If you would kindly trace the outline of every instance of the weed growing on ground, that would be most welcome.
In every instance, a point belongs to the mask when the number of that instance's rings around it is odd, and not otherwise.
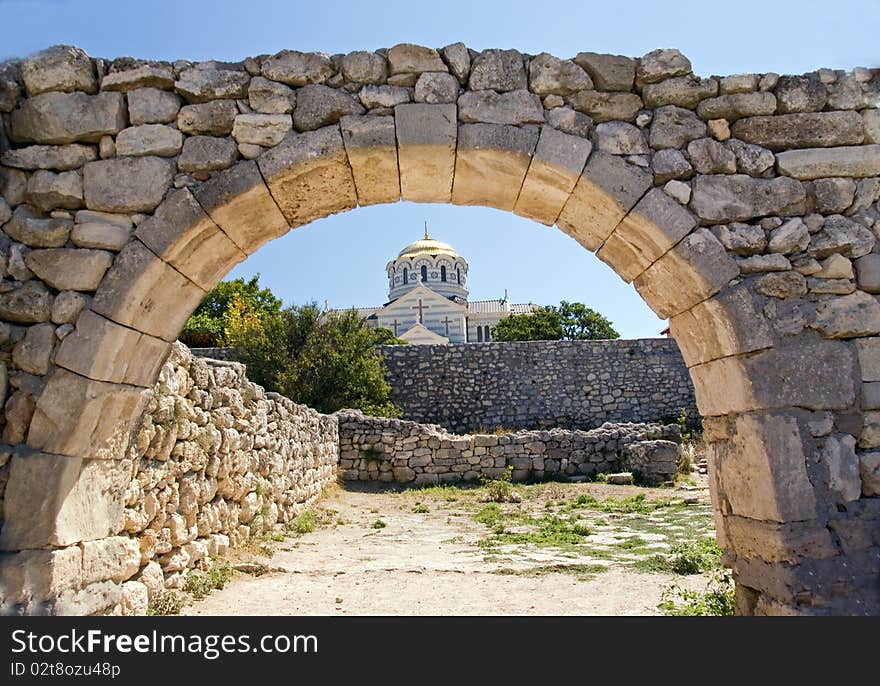
[[[371,524],[371,528],[376,529],[376,530],[385,528],[387,525],[383,520],[379,519],[377,519]]]
[[[658,606],[665,614],[673,616],[729,616],[734,614],[735,605],[734,594],[734,584],[731,572],[727,570],[717,570],[712,573],[706,586],[703,590],[695,591],[684,589],[675,584],[665,588],[661,596],[661,601]]]
[[[183,590],[189,593],[196,599],[201,599],[207,596],[215,589],[222,589],[232,576],[234,570],[226,560],[215,562],[207,573],[191,572],[186,578],[184,582]]]
[[[513,467],[509,464],[505,470],[504,474],[498,479],[488,479],[482,478],[481,480],[486,492],[487,499],[493,502],[503,502],[509,500],[511,495],[512,489],[511,478],[512,480]]]
[[[417,503],[412,510],[413,513],[425,514],[430,512],[429,508],[425,505],[421,503]]]
[[[147,616],[157,616],[178,615],[183,606],[184,602],[182,597],[174,591],[170,590],[163,590],[154,596],[150,601],[147,608]]]
[[[648,572],[671,573],[686,575],[696,574],[719,569],[722,552],[713,539],[703,538],[675,544],[672,547],[669,555],[657,554],[635,563],[637,569]]]
[[[286,527],[288,531],[301,535],[313,532],[318,524],[318,519],[314,513],[310,510],[305,510],[294,519],[287,522]]]
[[[525,569],[501,568],[492,571],[493,574],[502,575],[513,575],[533,578],[543,576],[552,573],[559,573],[573,575],[579,580],[584,581],[592,579],[594,575],[608,570],[610,566],[599,564],[554,564],[552,565],[544,565],[532,567]]]

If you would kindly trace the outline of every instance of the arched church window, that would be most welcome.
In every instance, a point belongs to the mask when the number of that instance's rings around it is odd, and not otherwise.
[[[478,325],[477,328],[477,338],[478,342],[482,342],[483,340],[483,327]]]
[[[423,282],[427,281],[427,267],[428,266],[422,265],[421,270],[421,278]]]
[[[460,268],[458,267],[456,267],[456,282],[460,284],[461,283]]]
[[[490,332],[489,327],[487,324],[484,328],[485,331],[484,336],[484,340],[488,342],[488,341],[492,340],[490,338]]]
[[[447,275],[446,266],[441,266],[441,279],[442,283],[447,281]]]

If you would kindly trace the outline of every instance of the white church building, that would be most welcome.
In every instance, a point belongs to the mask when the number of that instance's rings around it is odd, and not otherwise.
[[[423,238],[404,247],[395,259],[386,264],[389,290],[389,301],[381,307],[356,309],[371,326],[389,328],[396,336],[413,344],[439,344],[485,342],[491,341],[494,324],[511,314],[531,314],[538,306],[534,304],[509,304],[506,289],[504,298],[496,300],[469,301],[467,285],[468,262],[449,245],[430,238],[426,230]]]

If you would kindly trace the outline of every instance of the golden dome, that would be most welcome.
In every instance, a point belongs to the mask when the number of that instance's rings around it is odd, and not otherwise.
[[[399,253],[398,258],[407,257],[411,258],[423,255],[437,255],[441,254],[453,257],[458,257],[457,252],[449,244],[439,241],[430,238],[426,232],[424,238],[416,241],[403,248]]]

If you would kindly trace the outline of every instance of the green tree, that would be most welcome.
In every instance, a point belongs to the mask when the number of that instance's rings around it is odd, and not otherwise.
[[[282,302],[267,288],[260,288],[258,274],[247,281],[241,278],[219,283],[205,298],[188,320],[180,336],[180,340],[191,347],[206,347],[228,345],[227,334],[231,305],[236,301],[238,309],[237,316],[255,315],[265,327],[280,317]]]
[[[537,309],[531,314],[513,315],[501,320],[494,326],[493,335],[495,341],[567,340],[615,339],[620,336],[607,318],[581,303],[573,303],[562,301],[559,307],[548,306]]]

